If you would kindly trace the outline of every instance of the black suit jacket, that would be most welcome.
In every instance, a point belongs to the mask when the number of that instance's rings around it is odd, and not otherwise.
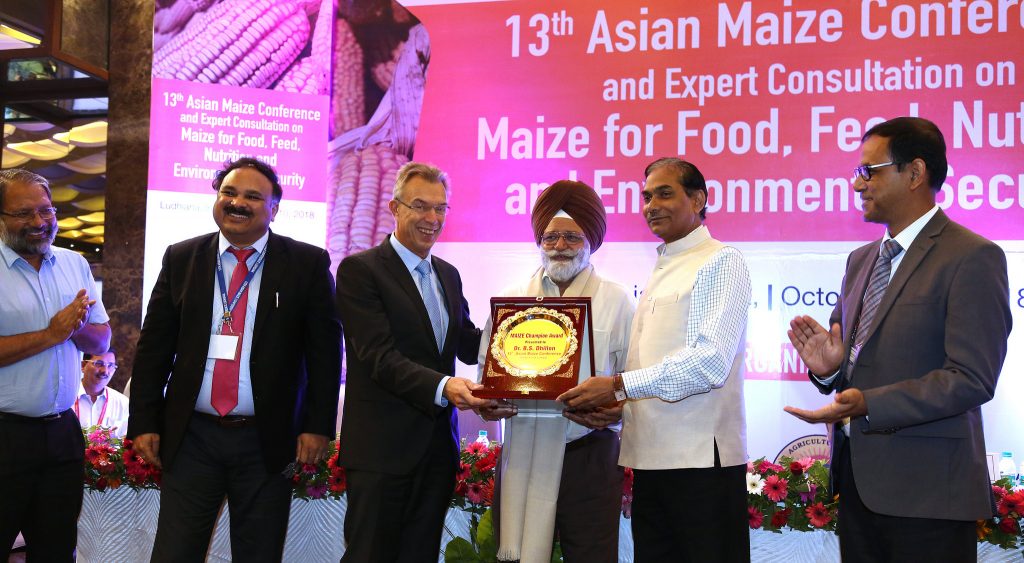
[[[335,431],[340,375],[341,328],[332,306],[334,287],[327,251],[271,232],[268,241],[257,306],[249,368],[258,427],[267,471],[280,473],[295,457],[297,434],[312,433],[333,437]],[[172,464],[185,434],[203,379],[211,331],[218,234],[212,233],[169,246],[164,256],[162,268],[150,299],[134,362],[128,436],[154,432],[161,435],[160,453],[163,464]]]
[[[864,505],[877,513],[907,517],[969,520],[990,518],[992,508],[985,453],[981,405],[992,398],[1005,355],[1012,322],[1008,302],[1007,264],[1002,248],[953,222],[940,210],[925,226],[905,254],[882,298],[871,330],[851,373],[843,373],[827,386],[811,379],[823,393],[852,386],[863,391],[869,415],[852,419],[849,441],[856,484]],[[854,328],[881,241],[876,241],[856,249],[849,257],[840,300],[832,315],[831,323],[841,323],[848,357]],[[846,437],[837,425],[834,433],[836,450]]]
[[[467,364],[476,364],[481,331],[471,322],[459,274],[453,265],[432,256],[432,265],[443,287],[449,318],[444,350],[438,352],[428,314],[413,278],[392,246],[389,237],[378,247],[344,258],[337,271],[337,306],[345,334],[347,373],[340,444],[340,461],[347,468],[393,474],[408,474],[425,455],[436,423],[449,424],[452,432],[452,454],[457,455],[458,439],[457,418],[452,405],[443,408],[434,405],[434,395],[443,375],[454,375],[456,357]]]

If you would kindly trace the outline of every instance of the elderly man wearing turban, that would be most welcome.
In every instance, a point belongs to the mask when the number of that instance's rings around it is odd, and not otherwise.
[[[703,224],[708,193],[703,175],[693,164],[677,158],[660,158],[645,169],[644,216],[652,233],[662,240],[654,270],[644,290],[632,326],[625,370],[613,377],[593,377],[559,397],[569,408],[588,409],[625,398],[620,464],[634,469],[632,525],[635,561],[731,562],[750,561],[745,477],[747,461],[743,388],[744,336],[752,288],[747,267],[739,251],[713,238]]]
[[[550,561],[553,534],[557,528],[564,557],[567,562],[615,562],[618,558],[618,531],[621,502],[622,470],[618,467],[619,439],[616,432],[622,409],[618,404],[588,412],[586,416],[566,412],[567,419],[515,415],[508,422],[496,503],[499,538],[498,558],[502,560]],[[583,183],[562,180],[545,189],[533,208],[532,225],[542,264],[526,282],[503,290],[502,296],[591,297],[595,372],[607,376],[623,370],[628,346],[628,326],[636,306],[622,285],[600,278],[588,259],[601,246],[607,226],[604,208],[595,191]],[[477,411],[488,420],[514,415],[518,409],[507,404],[502,407]],[[489,337],[481,339],[480,359],[484,361]]]

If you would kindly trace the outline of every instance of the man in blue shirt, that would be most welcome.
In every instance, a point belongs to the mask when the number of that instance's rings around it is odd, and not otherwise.
[[[108,350],[110,338],[109,318],[101,302],[87,261],[75,252],[51,246],[57,231],[57,220],[47,179],[23,169],[0,170],[0,298],[0,499],[0,561],[6,561],[11,546],[20,529],[26,539],[28,560],[51,561],[73,561],[77,535],[77,520],[82,502],[83,437],[72,407],[78,390],[80,353],[101,354]]]

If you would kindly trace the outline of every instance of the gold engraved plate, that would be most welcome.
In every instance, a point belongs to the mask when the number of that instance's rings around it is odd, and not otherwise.
[[[572,358],[578,347],[577,331],[572,321],[568,316],[550,308],[542,307],[533,307],[516,312],[504,319],[499,326],[491,343],[491,357],[511,376],[526,377],[548,376],[559,370]]]
[[[502,297],[491,299],[491,330],[481,373],[482,388],[473,391],[474,396],[512,400],[527,399],[534,401],[533,406],[520,405],[521,409],[533,410],[561,416],[562,405],[554,403],[555,398],[577,384],[579,379],[593,376],[593,347],[590,326],[590,298],[534,297]]]

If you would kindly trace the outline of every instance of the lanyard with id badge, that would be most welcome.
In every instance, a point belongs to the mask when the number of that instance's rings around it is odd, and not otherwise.
[[[264,251],[259,254],[253,268],[249,270],[236,292],[229,302],[223,274],[223,267],[220,255],[217,256],[217,276],[223,311],[221,321],[217,325],[217,330],[211,337],[209,358],[218,360],[237,361],[240,334],[233,334],[232,324],[232,313],[239,300],[262,265],[265,258],[266,247]],[[222,334],[225,326],[232,334]]]

